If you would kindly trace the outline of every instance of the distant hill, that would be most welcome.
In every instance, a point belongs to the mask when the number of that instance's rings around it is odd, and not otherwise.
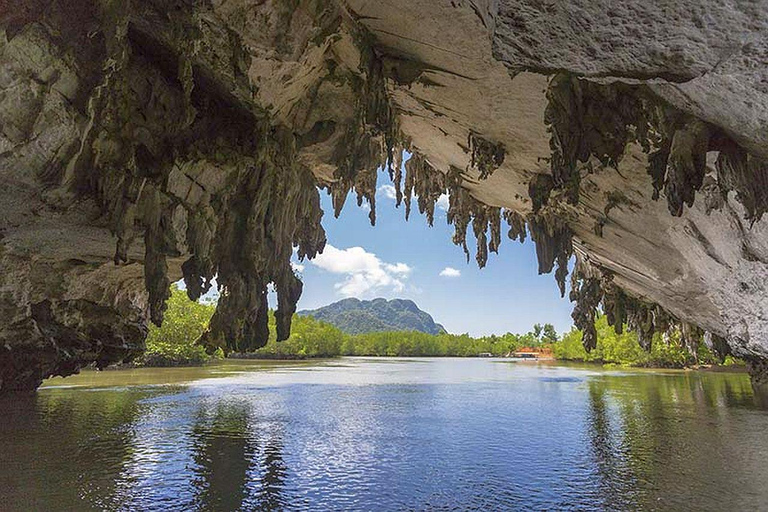
[[[299,315],[310,316],[333,325],[348,334],[356,334],[379,331],[418,331],[431,334],[437,334],[446,332],[442,325],[435,323],[431,315],[423,311],[411,300],[399,299],[388,300],[381,298],[374,299],[370,301],[348,298],[314,310],[303,310],[298,312]]]

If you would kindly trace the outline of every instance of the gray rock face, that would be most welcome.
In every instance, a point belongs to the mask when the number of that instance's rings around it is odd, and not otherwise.
[[[375,207],[376,167],[388,166],[401,198],[415,197],[430,222],[436,199],[450,193],[449,221],[456,227],[455,243],[464,247],[468,230],[478,239],[478,264],[501,245],[501,220],[508,222],[510,238],[534,237],[542,273],[554,270],[563,293],[570,256],[578,258],[571,285],[575,319],[589,346],[595,307],[602,305],[616,325],[628,323],[647,345],[653,332],[679,327],[691,349],[701,340],[752,361],[756,381],[764,381],[768,346],[768,220],[768,15],[768,2],[527,1],[493,0],[346,2],[232,0],[211,2],[18,0],[0,14],[0,308],[8,320],[0,330],[0,391],[34,388],[44,376],[73,373],[88,362],[109,363],[141,351],[147,320],[161,322],[168,282],[184,276],[192,298],[204,292],[215,274],[226,291],[204,342],[210,347],[249,351],[265,342],[267,284],[276,283],[279,333],[285,337],[302,287],[289,265],[293,245],[310,258],[325,246],[316,184],[329,189],[338,215],[350,190]],[[414,155],[401,173],[400,154],[405,148]]]

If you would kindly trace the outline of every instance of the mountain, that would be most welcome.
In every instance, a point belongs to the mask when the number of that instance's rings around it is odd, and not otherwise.
[[[314,310],[308,310],[298,311],[299,315],[310,316],[333,325],[349,334],[357,334],[378,331],[418,331],[431,334],[437,334],[446,332],[442,325],[435,323],[431,315],[421,310],[413,301],[404,299],[395,299],[389,300],[378,298],[369,301],[352,298],[348,298]]]

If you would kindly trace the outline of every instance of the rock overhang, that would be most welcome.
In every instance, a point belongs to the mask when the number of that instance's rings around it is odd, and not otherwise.
[[[436,198],[450,192],[449,220],[457,227],[454,242],[462,246],[470,228],[478,240],[478,264],[501,245],[502,219],[508,223],[510,238],[522,239],[530,229],[543,273],[554,269],[563,294],[569,257],[579,259],[571,290],[576,324],[587,332],[599,303],[619,327],[627,321],[646,345],[651,334],[679,323],[692,349],[699,338],[756,361],[768,355],[765,287],[768,235],[762,215],[768,192],[765,158],[768,94],[759,84],[765,72],[766,6],[674,6],[662,16],[654,3],[626,2],[613,14],[598,2],[320,2],[44,2],[21,17],[3,19],[2,59],[9,64],[3,80],[3,180],[20,193],[3,196],[5,255],[34,254],[54,274],[74,260],[131,273],[134,279],[113,285],[134,295],[130,308],[110,295],[82,289],[88,301],[119,315],[131,309],[132,325],[143,326],[148,315],[160,320],[169,281],[184,275],[192,297],[202,294],[216,273],[227,290],[207,340],[211,347],[254,349],[266,340],[266,284],[278,284],[281,336],[286,336],[301,286],[288,264],[294,243],[310,258],[324,243],[316,183],[329,188],[337,215],[351,189],[375,208],[376,169],[388,167],[407,208],[413,195],[431,224]],[[42,374],[67,373],[99,357],[92,349],[63,347],[43,324],[40,303],[13,291],[25,287],[55,303],[65,287],[35,271],[6,283],[5,306],[28,324],[28,335],[53,355]],[[143,334],[133,329],[126,353],[102,351],[106,360],[140,350]],[[50,314],[56,325],[70,325],[72,314]],[[75,329],[78,339],[88,339],[87,317]],[[401,151],[413,152],[402,176]],[[63,23],[74,12],[78,23]]]

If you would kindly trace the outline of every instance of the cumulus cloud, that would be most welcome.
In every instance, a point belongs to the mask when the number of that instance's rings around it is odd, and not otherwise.
[[[305,270],[305,265],[300,263],[295,262],[291,262],[291,265],[294,271],[301,273],[302,272]]]
[[[459,277],[461,274],[460,270],[450,267],[445,267],[439,274],[440,276],[453,278],[454,277]]]
[[[361,247],[352,247],[345,249],[339,249],[327,244],[323,253],[316,256],[310,263],[333,274],[345,275],[345,279],[335,284],[335,288],[340,295],[347,297],[362,297],[379,293],[383,291],[392,291],[400,294],[405,288],[405,281],[412,272],[412,268],[406,264],[401,262],[391,263],[383,262],[373,253],[367,251]]]
[[[390,184],[386,184],[378,187],[377,191],[378,195],[386,198],[392,200],[396,200],[396,190],[394,186]]]
[[[441,194],[436,202],[436,207],[444,211],[448,211],[449,207],[449,198],[448,194]]]

